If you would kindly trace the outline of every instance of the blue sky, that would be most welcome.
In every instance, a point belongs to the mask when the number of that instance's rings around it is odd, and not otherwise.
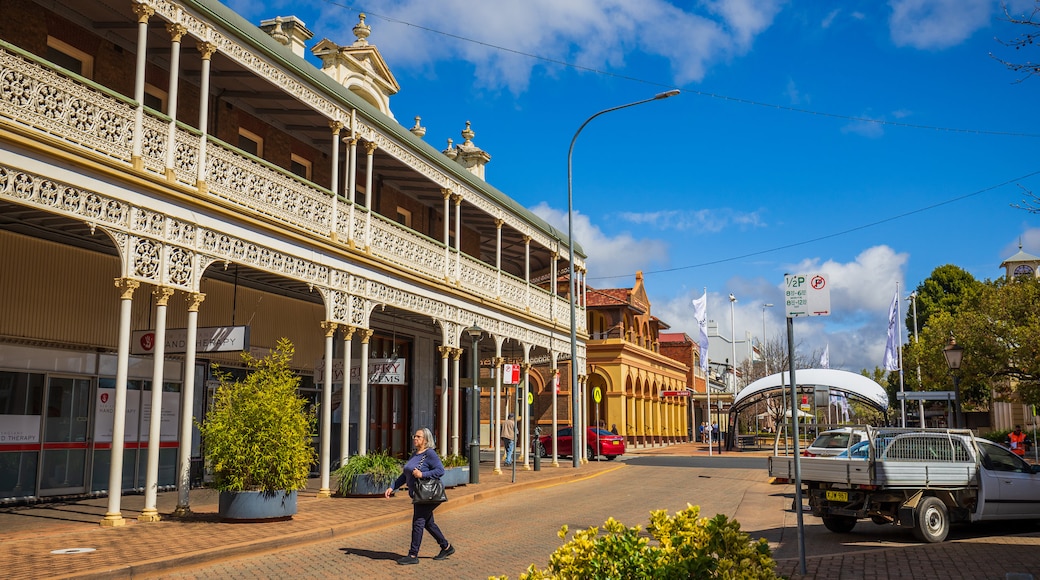
[[[902,299],[937,267],[951,262],[981,279],[1000,277],[999,263],[1022,246],[1040,256],[1040,218],[1010,206],[1023,200],[1023,188],[1040,193],[1040,114],[1040,78],[1023,80],[992,57],[1038,61],[1040,52],[1016,52],[1000,44],[1025,31],[1007,22],[997,0],[852,0],[836,2],[733,0],[670,2],[659,0],[502,0],[491,2],[452,0],[337,0],[231,0],[229,5],[252,21],[295,14],[320,38],[349,45],[359,12],[366,12],[371,36],[402,87],[390,103],[397,120],[409,128],[420,115],[428,143],[442,148],[471,121],[476,144],[491,155],[487,181],[562,229],[566,230],[568,146],[576,130],[592,113],[678,87],[681,95],[600,116],[580,133],[573,158],[575,237],[587,251],[591,287],[630,287],[641,269],[654,313],[675,330],[697,335],[690,302],[708,288],[709,314],[725,336],[730,334],[729,292],[737,296],[734,325],[738,340],[762,335],[764,302],[766,334],[772,339],[784,332],[782,285],[785,273],[825,273],[831,285],[832,316],[795,321],[796,342],[807,352],[829,346],[830,367],[856,371],[882,365],[889,305],[898,283]],[[1007,0],[1013,15],[1034,8],[1034,0]],[[712,360],[728,358],[730,353],[710,353]]]

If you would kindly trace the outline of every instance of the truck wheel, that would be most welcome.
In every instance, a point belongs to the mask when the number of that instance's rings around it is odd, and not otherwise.
[[[936,497],[930,496],[922,499],[917,508],[917,521],[914,530],[915,537],[921,541],[931,543],[940,543],[947,537],[949,529],[949,518],[945,504]]]
[[[829,530],[836,533],[847,533],[851,532],[856,524],[857,520],[855,517],[849,516],[841,516],[829,515],[822,517],[825,527]]]

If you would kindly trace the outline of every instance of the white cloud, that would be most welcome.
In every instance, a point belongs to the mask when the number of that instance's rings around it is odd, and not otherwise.
[[[889,20],[890,32],[893,42],[898,46],[907,46],[924,50],[942,49],[957,45],[965,40],[978,30],[987,26],[999,3],[989,0],[890,0],[889,5],[893,10]]]
[[[833,23],[841,11],[840,9],[835,9],[828,13],[821,22],[821,28],[828,29]]]
[[[852,121],[841,128],[841,132],[846,134],[851,133],[870,138],[881,138],[884,134],[884,127],[882,123],[876,122],[868,116],[864,115],[861,119]]]
[[[713,210],[704,209],[698,210],[666,210],[650,212],[620,212],[619,217],[625,221],[659,230],[670,230],[715,233],[722,231],[728,227],[737,226],[743,229],[761,227],[765,225],[761,218],[759,212],[741,212],[726,208]]]
[[[1003,260],[1012,256],[1019,251],[1019,245],[1024,252],[1035,255],[1040,255],[1040,228],[1025,228],[1014,241],[1010,242],[1002,249],[999,257]]]
[[[664,0],[633,2],[626,0],[520,0],[489,2],[474,2],[463,0],[374,0],[366,7],[372,35],[369,39],[395,67],[432,68],[438,62],[464,60],[473,66],[477,85],[494,89],[505,88],[516,94],[524,91],[535,68],[554,69],[553,64],[526,55],[593,68],[621,68],[627,54],[638,52],[665,58],[671,65],[674,83],[683,84],[703,79],[707,65],[744,54],[752,47],[755,38],[771,25],[783,0],[713,0],[702,4],[706,12],[694,13]],[[337,35],[336,42],[348,43],[356,18],[340,5],[325,6],[322,24],[324,34]],[[506,48],[514,52],[504,51],[489,45]]]
[[[587,216],[575,211],[573,216],[574,232],[574,241],[587,253],[588,276],[590,280],[590,286],[601,288],[617,287],[617,279],[596,280],[605,276],[633,276],[637,270],[646,270],[655,265],[666,264],[668,259],[668,244],[662,240],[645,238],[638,239],[625,232],[612,236],[606,234],[599,227],[592,224]],[[530,209],[537,215],[562,231],[567,232],[567,214],[565,210],[558,210],[543,202]]]

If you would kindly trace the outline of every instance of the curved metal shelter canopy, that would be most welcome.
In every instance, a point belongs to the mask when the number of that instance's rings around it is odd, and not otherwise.
[[[825,386],[833,392],[838,391],[863,402],[883,413],[887,410],[889,404],[887,392],[876,382],[859,374],[835,369],[802,369],[795,372],[799,391],[806,390],[810,387]],[[752,383],[738,393],[734,399],[730,413],[736,413],[762,399],[775,396],[783,388],[790,383],[788,371],[767,376]]]

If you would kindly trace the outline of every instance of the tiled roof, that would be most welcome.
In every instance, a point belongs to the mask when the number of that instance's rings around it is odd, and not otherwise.
[[[595,289],[589,288],[587,294],[587,306],[591,307],[602,306],[609,306],[628,305],[630,289],[619,288],[615,289]]]

